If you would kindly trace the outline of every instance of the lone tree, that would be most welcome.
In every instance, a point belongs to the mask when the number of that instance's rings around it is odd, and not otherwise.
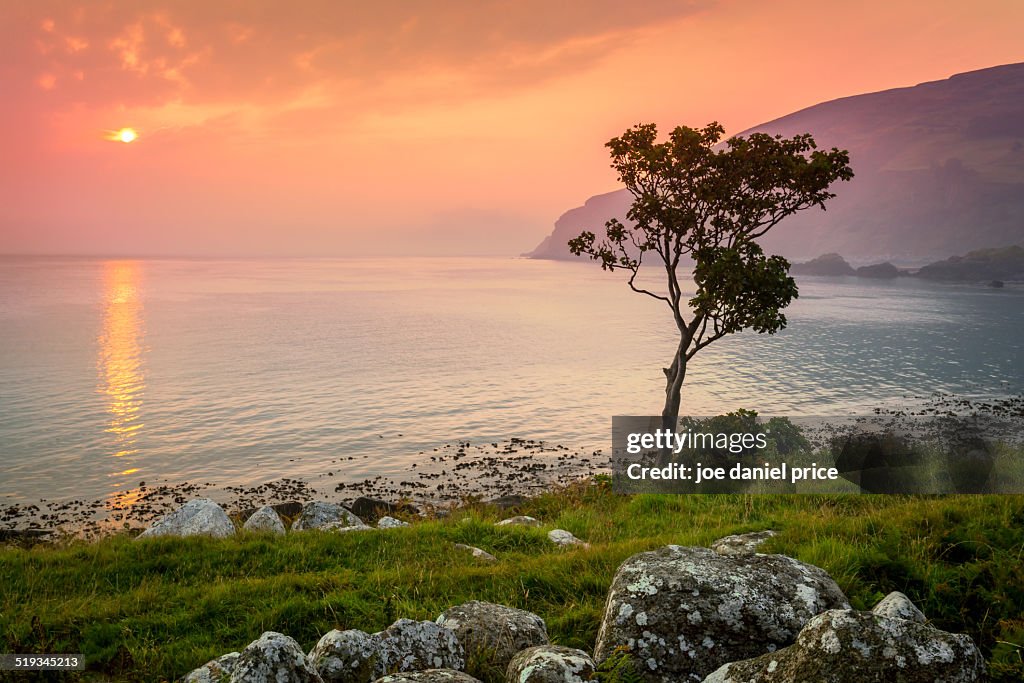
[[[809,133],[788,139],[760,133],[730,138],[717,150],[725,129],[715,121],[702,129],[676,127],[665,142],[659,142],[655,124],[640,124],[608,142],[613,167],[634,199],[627,214],[628,226],[614,218],[606,223],[605,237],[600,240],[588,230],[568,242],[571,253],[589,255],[608,271],[627,270],[630,289],[667,303],[680,336],[670,367],[664,368],[666,379],[663,427],[675,430],[687,364],[698,351],[728,334],[747,329],[772,334],[785,327],[787,321],[782,311],[798,294],[796,283],[789,275],[789,262],[779,255],[766,256],[757,240],[790,214],[816,206],[823,208],[826,201],[836,196],[828,190],[833,181],[853,178],[847,150],[820,151]],[[637,279],[645,265],[664,275],[664,287],[651,289]],[[693,297],[685,300],[683,292],[690,278],[697,288]]]

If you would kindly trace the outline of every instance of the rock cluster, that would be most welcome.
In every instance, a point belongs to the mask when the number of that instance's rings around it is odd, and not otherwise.
[[[205,535],[224,538],[235,534],[235,526],[224,510],[214,501],[207,499],[196,499],[188,502],[175,511],[160,519],[140,534],[139,538],[159,536],[184,536]],[[339,504],[322,501],[313,501],[303,505],[297,511],[291,526],[292,531],[316,530],[341,532],[364,531],[374,529],[352,511]],[[243,531],[281,535],[287,531],[276,506],[264,506],[250,513],[242,527]],[[382,516],[377,522],[377,529],[387,529],[409,526],[408,523],[390,516]],[[391,505],[369,499],[359,499],[364,501],[362,507],[368,509],[374,504]],[[390,505],[395,510],[406,511],[407,507]]]

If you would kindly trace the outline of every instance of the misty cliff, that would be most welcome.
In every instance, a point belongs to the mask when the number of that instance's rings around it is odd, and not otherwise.
[[[936,259],[967,251],[1024,242],[1024,64],[1012,64],[955,75],[945,80],[824,102],[740,133],[763,132],[787,136],[811,132],[820,146],[849,149],[856,178],[835,187],[837,194],[825,212],[812,209],[786,219],[762,240],[768,250],[802,260],[833,251],[855,261]],[[623,190],[593,197],[559,217],[552,234],[527,255],[537,258],[571,258],[565,243],[584,229],[600,233],[609,217],[623,218],[631,197]]]

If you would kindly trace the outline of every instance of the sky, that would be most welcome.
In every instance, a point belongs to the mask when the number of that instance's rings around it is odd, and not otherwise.
[[[263,0],[99,1],[2,0],[0,18],[0,253],[117,256],[308,256],[515,255],[535,247],[561,213],[617,186],[603,143],[638,122],[699,126],[717,119],[731,134],[821,101],[948,77],[955,73],[1024,60],[1024,3],[1014,0],[941,1],[655,0],[626,3],[616,0],[409,0],[268,2]],[[128,127],[138,135],[130,144],[116,138]]]

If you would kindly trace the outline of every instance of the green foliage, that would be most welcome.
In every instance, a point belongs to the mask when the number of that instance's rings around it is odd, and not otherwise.
[[[628,648],[620,647],[615,649],[609,657],[600,663],[590,679],[602,683],[640,683],[644,680],[638,671],[634,660]]]

